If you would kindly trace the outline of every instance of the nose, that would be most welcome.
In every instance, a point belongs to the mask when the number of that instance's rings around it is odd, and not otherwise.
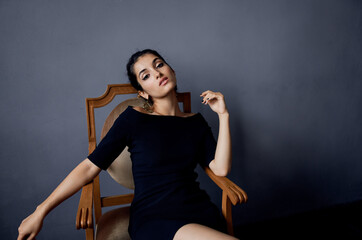
[[[157,79],[162,77],[162,73],[160,71],[156,70],[155,69],[155,73],[156,79]]]

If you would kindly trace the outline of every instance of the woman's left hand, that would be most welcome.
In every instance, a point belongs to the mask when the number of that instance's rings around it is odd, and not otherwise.
[[[228,113],[225,102],[223,94],[222,94],[219,92],[215,92],[208,90],[206,91],[205,91],[199,96],[202,97],[203,97],[203,99],[202,103],[206,105],[207,104],[209,104],[210,108],[215,112],[219,114],[223,114]]]

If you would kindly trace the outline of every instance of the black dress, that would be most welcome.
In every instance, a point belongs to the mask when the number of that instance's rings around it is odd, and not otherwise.
[[[133,173],[135,186],[134,199],[131,205],[129,232],[132,239],[163,239],[172,240],[178,229],[189,223],[198,223],[225,232],[226,226],[225,221],[222,217],[218,208],[213,204],[205,191],[199,188],[199,184],[196,180],[197,176],[195,169],[198,163],[202,166],[207,166],[215,156],[216,142],[206,121],[200,113],[186,117],[151,115],[139,112],[128,105],[126,110],[119,116],[108,133],[93,152],[88,157],[94,164],[105,170],[121,152],[128,145],[131,156]]]

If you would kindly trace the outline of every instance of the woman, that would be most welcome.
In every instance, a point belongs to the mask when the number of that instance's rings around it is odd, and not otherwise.
[[[220,124],[217,144],[213,137],[210,128],[201,114],[181,113],[176,97],[177,91],[175,72],[157,52],[148,48],[132,55],[127,65],[127,71],[130,82],[138,91],[138,95],[148,101],[144,108],[138,107],[128,107],[118,118],[108,133],[93,152],[71,172],[46,200],[37,207],[33,214],[23,220],[20,226],[18,239],[32,239],[39,233],[45,216],[54,208],[99,174],[102,169],[106,169],[124,148],[127,144],[131,153],[135,186],[135,197],[132,203],[130,219],[129,232],[132,239],[226,239],[236,239],[224,233],[225,223],[216,207],[210,200],[206,193],[199,188],[194,170],[197,163],[208,166],[217,175],[226,177],[231,167],[231,141],[229,127],[229,115],[222,93],[206,91],[201,94],[203,104],[210,106],[212,110],[218,114]]]

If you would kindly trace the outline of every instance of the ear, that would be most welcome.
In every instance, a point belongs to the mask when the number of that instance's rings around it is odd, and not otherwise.
[[[138,95],[146,99],[149,99],[149,96],[146,92],[142,91],[138,91]]]

